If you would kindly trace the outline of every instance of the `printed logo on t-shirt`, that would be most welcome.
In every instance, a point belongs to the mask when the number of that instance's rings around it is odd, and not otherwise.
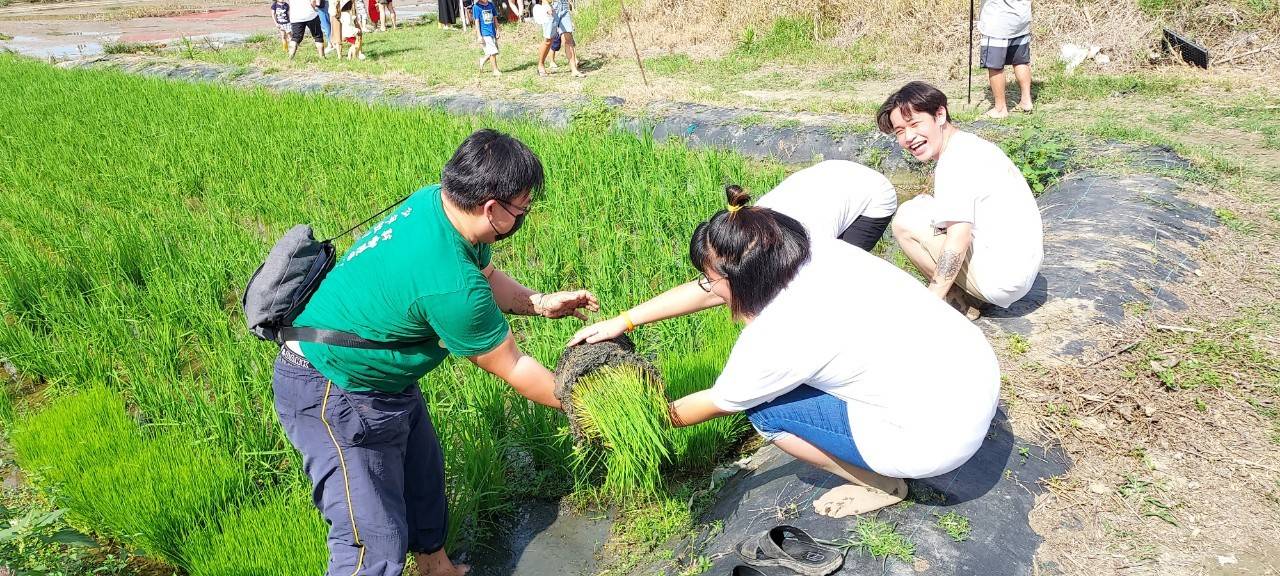
[[[351,260],[370,249],[376,248],[379,244],[392,240],[393,234],[392,224],[401,219],[408,218],[412,212],[412,206],[401,211],[392,213],[389,217],[380,222],[361,238],[358,245],[350,249],[344,259],[337,264],[340,265]]]
[[[276,2],[272,4],[272,8],[275,20],[277,24],[286,24],[290,23],[288,14],[289,10],[289,5],[285,2]]]

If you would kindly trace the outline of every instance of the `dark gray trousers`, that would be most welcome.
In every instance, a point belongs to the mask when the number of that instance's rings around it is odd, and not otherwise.
[[[415,386],[399,394],[345,391],[331,382],[288,348],[283,348],[274,365],[273,387],[277,414],[291,443],[302,455],[304,469],[313,485],[313,499],[328,524],[329,576],[401,576],[407,552],[434,553],[442,548],[446,537],[447,507],[444,490],[444,467],[441,449],[419,388]]]

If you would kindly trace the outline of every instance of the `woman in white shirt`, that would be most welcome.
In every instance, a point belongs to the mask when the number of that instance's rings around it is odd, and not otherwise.
[[[999,370],[994,353],[980,330],[900,269],[839,239],[806,233],[826,225],[820,222],[804,222],[771,208],[746,206],[749,196],[736,186],[727,187],[728,206],[695,228],[690,244],[690,261],[703,274],[699,280],[680,285],[611,319],[581,329],[569,344],[606,340],[641,325],[725,304],[745,326],[714,386],[670,403],[672,424],[683,427],[735,412],[745,412],[759,433],[793,456],[848,480],[813,503],[819,513],[836,516],[862,513],[901,501],[906,495],[905,479],[940,475],[959,467],[977,451],[987,432],[999,395]],[[922,362],[913,341],[936,351]],[[815,218],[826,218],[830,211],[805,210]],[[930,341],[948,342],[948,346],[928,347]]]

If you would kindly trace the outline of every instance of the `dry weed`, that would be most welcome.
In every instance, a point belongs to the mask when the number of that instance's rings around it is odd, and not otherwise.
[[[849,47],[863,40],[874,50],[875,60],[901,70],[932,74],[936,78],[959,78],[968,64],[969,3],[959,0],[851,0],[745,3],[722,0],[643,0],[627,4],[640,51],[646,56],[681,53],[697,60],[727,55],[751,28],[758,35],[766,33],[777,19],[786,18],[815,22],[815,39],[822,45]],[[1209,47],[1215,61],[1228,60],[1234,66],[1277,68],[1280,58],[1280,9],[1258,14],[1233,2],[1183,1],[1169,0],[1173,7],[1165,10],[1140,9],[1138,0],[1108,2],[1097,0],[1054,0],[1035,3],[1033,19],[1034,56],[1039,64],[1054,61],[1063,42],[1100,47],[1112,59],[1111,70],[1124,71],[1148,65],[1158,56],[1162,29],[1165,25],[1186,32]],[[595,46],[612,55],[629,56],[631,48],[625,27],[616,26]]]
[[[1066,574],[1150,574],[1171,575],[1217,573],[1220,561],[1275,568],[1275,543],[1280,541],[1280,424],[1274,412],[1280,408],[1280,339],[1275,335],[1280,322],[1273,243],[1279,228],[1266,211],[1275,202],[1248,202],[1201,189],[1188,192],[1207,205],[1231,210],[1246,221],[1264,223],[1248,232],[1220,226],[1198,255],[1204,273],[1173,289],[1190,307],[1184,312],[1137,312],[1123,325],[1106,329],[1113,344],[1101,346],[1096,357],[1050,367],[1028,359],[1003,358],[1009,385],[1006,390],[1011,420],[1018,435],[1059,441],[1074,461],[1067,475],[1053,480],[1031,516],[1032,526],[1046,539],[1038,554],[1041,561],[1054,563]]]

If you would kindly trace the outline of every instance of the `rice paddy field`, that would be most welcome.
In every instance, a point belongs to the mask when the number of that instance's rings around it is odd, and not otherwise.
[[[475,128],[491,126],[518,136],[541,156],[549,177],[546,191],[520,234],[494,248],[496,265],[535,289],[588,288],[601,298],[603,318],[696,274],[686,259],[688,235],[696,223],[720,208],[726,182],[765,191],[783,177],[784,169],[716,151],[698,151],[578,125],[567,130],[307,96],[249,92],[87,71],[68,71],[0,54],[1,114],[8,119],[0,144],[0,360],[8,375],[0,395],[0,426],[27,478],[81,530],[122,544],[193,574],[293,575],[323,572],[325,524],[311,504],[308,482],[273,413],[270,383],[274,345],[256,340],[244,328],[238,303],[244,283],[278,236],[295,223],[311,222],[319,235],[340,231],[414,189],[432,183],[457,144]],[[531,404],[466,361],[454,359],[421,382],[446,454],[452,550],[482,538],[514,499],[567,494],[609,504],[644,502],[666,489],[669,478],[703,474],[728,454],[747,428],[742,419],[726,418],[680,431],[632,415],[646,403],[661,405],[661,396],[600,394],[589,401],[597,447],[574,449],[563,414]],[[645,327],[635,335],[640,349],[655,359],[670,398],[710,386],[737,332],[725,313],[715,311]],[[515,318],[512,324],[524,349],[551,366],[580,321]],[[623,385],[654,391],[633,373],[603,373],[601,390]]]

